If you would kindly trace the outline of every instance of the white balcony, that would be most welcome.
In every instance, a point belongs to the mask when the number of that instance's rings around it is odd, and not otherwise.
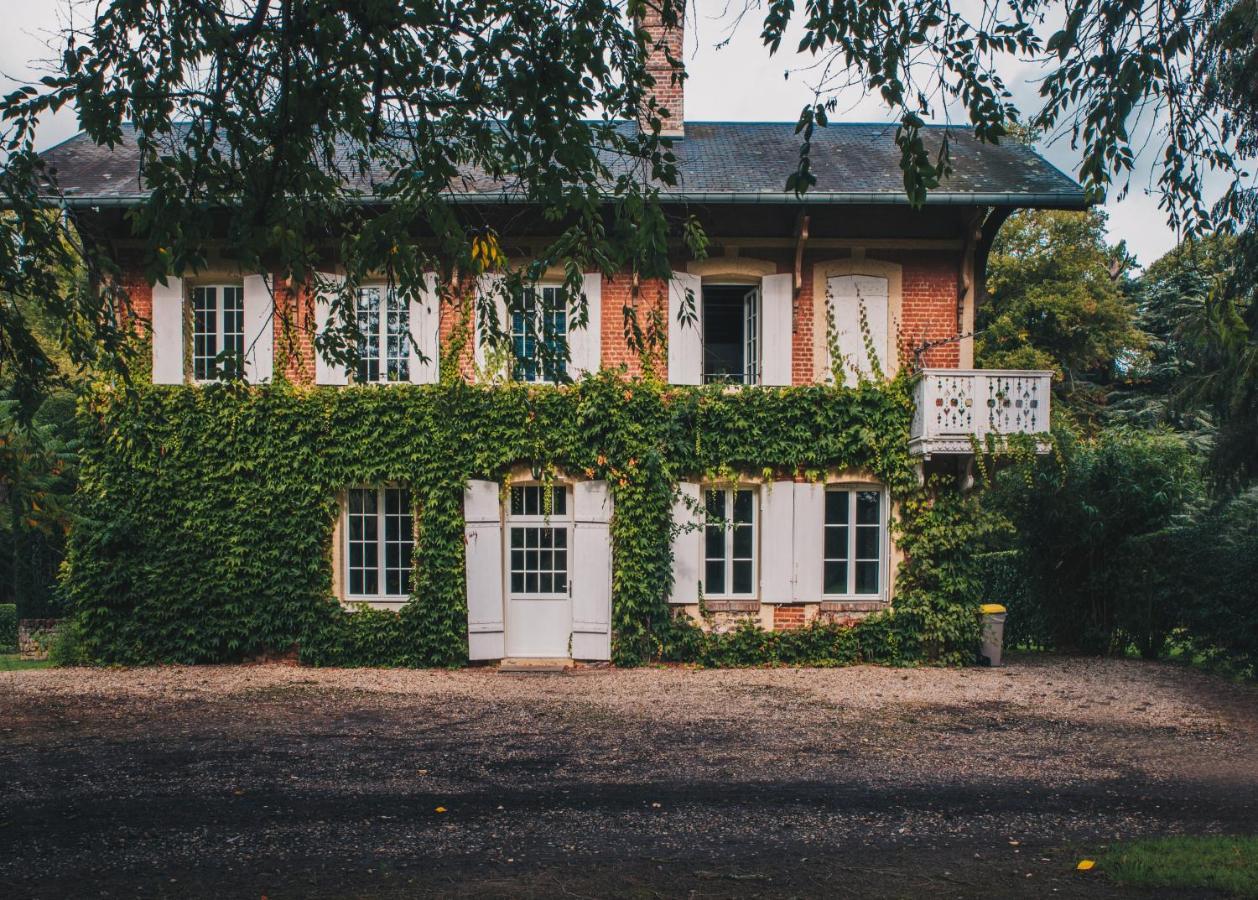
[[[1051,394],[1051,371],[924,369],[915,391],[916,408],[910,435],[910,452],[930,458],[931,454],[973,454],[975,439],[981,447],[987,445],[989,435],[999,438],[1011,434],[1042,434],[1048,432]],[[1049,446],[1045,440],[1036,444],[1038,452],[1048,452]]]

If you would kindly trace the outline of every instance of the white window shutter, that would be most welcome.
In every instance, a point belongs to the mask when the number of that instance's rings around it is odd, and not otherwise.
[[[464,496],[465,540],[465,565],[468,611],[468,630],[469,658],[473,660],[501,659],[505,654],[504,609],[504,572],[503,533],[500,505],[499,484],[490,481],[472,480],[466,484]]]
[[[503,279],[496,275],[483,275],[478,281],[477,290],[476,307],[473,311],[474,349],[476,366],[483,370],[487,364],[488,356],[491,346],[490,337],[483,325],[479,309],[481,298],[488,295],[493,296],[498,328],[509,334],[511,324],[508,318],[507,300],[502,288]]]
[[[819,602],[823,593],[824,519],[825,488],[823,484],[809,482],[794,484],[794,524],[793,531],[795,567],[794,601],[799,602]]]
[[[569,321],[568,335],[570,364],[569,369],[570,377],[575,380],[597,373],[601,364],[602,309],[601,296],[602,276],[601,271],[583,274],[583,288],[588,316],[588,324],[583,328],[571,328],[571,315]]]
[[[596,480],[574,483],[574,534],[571,558],[572,574],[572,605],[573,627],[571,645],[573,659],[608,660],[611,654],[610,618],[611,614],[612,556],[610,529],[612,502],[606,481]]]
[[[165,285],[159,282],[152,287],[151,335],[153,356],[152,379],[154,384],[181,384],[185,382],[184,350],[184,297],[183,282],[182,278],[168,277]]]
[[[870,340],[878,357],[879,365],[883,373],[889,373],[893,369],[888,336],[889,287],[885,277],[861,275],[846,275],[828,278],[828,290],[837,336],[838,349],[843,359],[844,384],[856,383],[855,371],[871,377],[873,370],[860,324],[860,305],[864,305]]]
[[[773,481],[760,492],[761,508],[761,531],[760,600],[765,603],[788,603],[794,600],[795,559],[793,534],[794,528],[794,483],[789,481]]]
[[[674,502],[672,516],[674,526],[680,529],[672,540],[673,562],[673,586],[669,599],[670,604],[696,604],[699,598],[700,569],[702,562],[704,531],[702,526],[704,515],[701,499],[701,485],[694,482],[682,482],[679,486],[679,495]]]
[[[686,273],[675,273],[669,284],[668,333],[668,381],[673,384],[685,384],[696,385],[702,382],[703,365],[702,342],[702,297],[701,280],[699,276]],[[694,318],[683,323],[680,319],[683,310],[687,308],[687,291],[692,294]]]
[[[411,339],[409,369],[411,383],[435,384],[439,378],[439,342],[440,298],[437,286],[437,277],[435,273],[427,273],[424,277],[424,287],[420,296],[411,299],[408,310]]]
[[[272,294],[266,275],[246,275],[243,280],[244,371],[245,380],[252,384],[269,382],[273,378],[274,356],[273,302]]]
[[[773,386],[788,386],[792,384],[793,330],[793,274],[776,274],[763,277],[761,287],[761,384]]]
[[[344,283],[344,276],[324,273],[320,276],[326,287],[317,294],[315,300],[316,332],[322,334],[327,331],[332,313],[332,300]],[[348,381],[348,372],[345,365],[325,358],[324,354],[315,349],[315,383],[322,385],[346,385]]]

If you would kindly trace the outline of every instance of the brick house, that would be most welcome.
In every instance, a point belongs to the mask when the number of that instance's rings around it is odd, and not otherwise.
[[[699,217],[712,241],[707,259],[673,258],[673,281],[643,283],[635,300],[640,317],[656,311],[668,321],[667,348],[658,373],[677,386],[719,383],[747,391],[877,375],[888,378],[905,365],[922,371],[910,447],[927,466],[953,466],[972,452],[972,437],[1011,432],[1039,433],[1048,430],[1048,373],[974,371],[972,336],[988,249],[1008,214],[1022,208],[1084,208],[1082,188],[1025,146],[981,144],[963,133],[952,133],[955,173],[917,210],[907,204],[891,125],[837,124],[818,131],[812,144],[816,187],[801,198],[782,189],[800,150],[793,123],[687,122],[680,88],[670,85],[662,99],[672,109],[680,180],[663,194],[668,206]],[[709,625],[750,617],[768,628],[798,627],[821,616],[861,616],[894,604],[897,551],[888,529],[893,503],[867,471],[829,471],[820,481],[740,476],[735,484],[682,481],[677,489],[674,533],[672,603],[698,618],[702,598]],[[219,355],[232,350],[244,356],[244,380],[328,386],[382,382],[436,383],[456,329],[467,326],[432,280],[431,302],[399,305],[384,282],[359,290],[360,359],[353,372],[313,352],[313,337],[327,320],[327,299],[274,273],[241,272],[211,253],[205,270],[151,285],[137,273],[128,282],[132,313],[151,336],[153,383],[190,386],[217,379]],[[504,493],[501,481],[472,479],[464,490],[469,656],[473,660],[509,657],[610,658],[612,643],[612,495],[606,482],[567,472],[554,486],[538,483],[522,460]],[[519,308],[499,310],[512,332],[510,361],[502,364],[479,332],[454,362],[469,381],[496,375],[537,383],[580,379],[601,369],[621,370],[630,379],[642,374],[643,361],[626,340],[622,308],[629,300],[630,278],[591,273],[583,282],[591,327],[573,329],[548,277]],[[409,572],[416,553],[409,493],[403,484],[345,485],[338,496],[341,513],[327,541],[333,593],[341,602],[396,609],[413,600]],[[143,193],[133,144],[99,148],[80,135],[45,153],[80,221],[113,239],[124,259],[130,230],[123,216]],[[511,223],[501,234],[506,254],[522,261],[546,226],[535,210],[520,209],[500,186],[472,181],[459,202],[479,207],[485,221]],[[567,344],[567,364],[541,363],[525,317],[535,317],[547,339]],[[694,297],[697,323],[680,321],[687,295]]]

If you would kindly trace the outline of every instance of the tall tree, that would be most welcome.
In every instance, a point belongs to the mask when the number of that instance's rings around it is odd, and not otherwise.
[[[1011,217],[998,235],[988,264],[989,302],[979,311],[976,357],[980,365],[991,368],[1040,368],[1054,370],[1059,376],[1064,396],[1080,406],[1086,398],[1089,406],[1103,398],[1103,387],[1120,377],[1119,369],[1141,349],[1143,338],[1135,326],[1135,312],[1125,289],[1134,262],[1122,244],[1111,246],[1106,241],[1104,212],[1094,210],[1086,212],[1030,211]]]

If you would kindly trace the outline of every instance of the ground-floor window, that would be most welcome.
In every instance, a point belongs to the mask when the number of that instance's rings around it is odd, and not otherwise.
[[[708,597],[750,597],[756,594],[756,489],[740,488],[708,488],[705,497],[706,517],[704,535],[704,595]]]
[[[883,559],[885,543],[885,494],[878,489],[863,487],[835,487],[827,489],[825,498],[823,582],[825,595],[837,596],[878,596],[883,593],[884,571]]]
[[[508,569],[510,594],[540,598],[566,596],[569,589],[570,516],[567,489],[562,487],[545,488],[541,485],[512,486],[509,511],[509,550]]]
[[[410,490],[398,487],[361,487],[348,490],[345,509],[346,561],[345,582],[348,596],[353,599],[404,600],[410,596],[413,553],[413,511]]]

